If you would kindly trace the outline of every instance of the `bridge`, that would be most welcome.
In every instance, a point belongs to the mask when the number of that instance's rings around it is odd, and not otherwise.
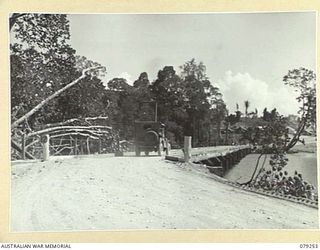
[[[240,145],[238,146],[223,146],[209,147],[195,148],[189,149],[189,157],[188,161],[198,164],[204,164],[209,170],[212,173],[222,176],[243,158],[248,154],[251,153],[252,148],[248,145]],[[175,161],[185,162],[186,158],[185,154],[186,150],[171,150],[169,155],[165,157],[166,160]]]

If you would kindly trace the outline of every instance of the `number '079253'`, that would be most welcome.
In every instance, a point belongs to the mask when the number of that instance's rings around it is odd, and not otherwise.
[[[318,248],[318,244],[311,244],[303,243],[305,244],[300,244],[300,248],[305,249],[317,249]]]

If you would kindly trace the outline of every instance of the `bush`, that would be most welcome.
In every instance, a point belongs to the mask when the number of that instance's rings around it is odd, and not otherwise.
[[[283,167],[276,165],[278,166],[273,166],[271,170],[267,170],[263,169],[262,170],[254,182],[250,184],[256,188],[270,191],[274,191],[277,193],[285,195],[291,195],[297,197],[307,198],[313,200],[318,201],[318,196],[315,187],[311,184],[306,181],[304,181],[302,175],[296,171],[293,177],[288,175],[288,171],[283,171]]]

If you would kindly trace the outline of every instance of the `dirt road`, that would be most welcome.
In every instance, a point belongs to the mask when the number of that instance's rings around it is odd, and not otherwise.
[[[173,164],[159,157],[114,157],[103,155],[54,158],[47,162],[31,162],[13,163],[12,171],[11,231],[55,231],[78,230],[111,230],[134,229],[231,229],[236,228],[247,229],[318,228],[318,215],[317,210],[309,207],[244,191],[216,181],[209,176],[204,170],[186,165]]]

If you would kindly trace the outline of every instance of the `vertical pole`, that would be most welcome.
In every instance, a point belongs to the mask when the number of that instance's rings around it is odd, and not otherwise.
[[[90,154],[90,147],[89,142],[89,138],[88,136],[86,141],[87,149],[87,153]]]
[[[80,154],[83,155],[84,154],[83,145],[83,141],[81,138],[80,143]]]
[[[100,137],[99,140],[99,154],[101,154],[101,153],[102,149],[101,151],[102,147],[102,142]]]
[[[23,134],[22,137],[22,159],[25,160],[25,134]]]
[[[74,154],[77,155],[78,155],[78,148],[77,137],[75,137],[75,141],[74,145],[75,143],[74,148]]]
[[[50,139],[49,134],[47,134],[42,137],[43,153],[43,160],[46,161],[49,159],[50,154],[49,145],[50,145],[49,141]]]
[[[70,155],[74,154],[73,155],[75,154],[74,150],[73,141],[73,140],[70,136],[69,140],[70,148],[71,149],[69,155]]]
[[[184,139],[184,160],[185,162],[189,162],[191,155],[191,141],[192,137],[190,136],[185,136]]]

